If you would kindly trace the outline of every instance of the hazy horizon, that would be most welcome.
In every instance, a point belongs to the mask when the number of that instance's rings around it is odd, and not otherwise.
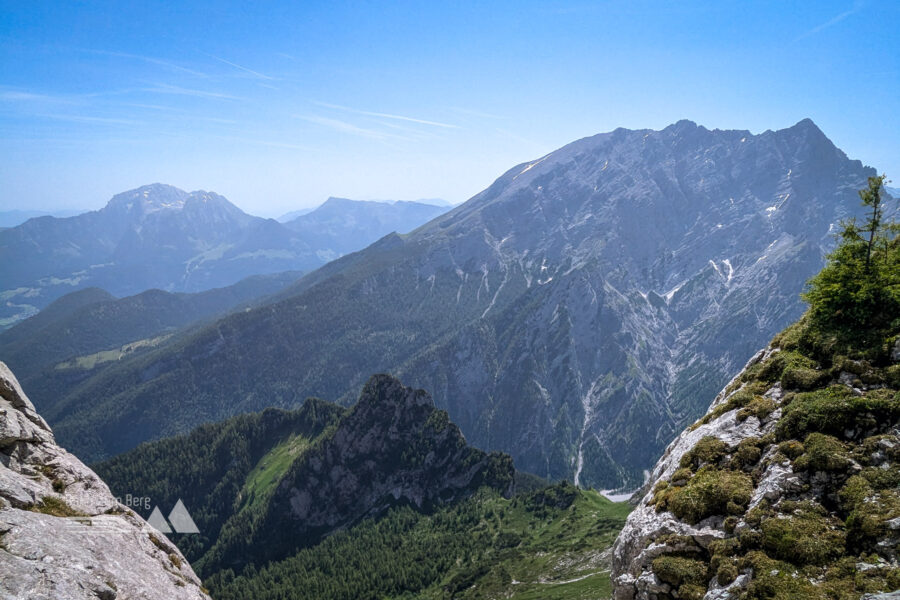
[[[791,7],[775,3],[745,5],[579,3],[557,6],[529,3],[441,6],[406,3],[383,7],[336,3],[254,9],[231,3],[207,11],[162,3],[132,6],[95,2],[76,6],[4,5],[0,95],[1,210],[97,209],[117,193],[154,182],[218,192],[249,213],[272,217],[322,203],[329,195],[364,200],[438,198],[454,203],[465,201],[513,165],[539,157],[574,140],[620,127],[658,129],[685,118],[711,129],[775,130],[809,117],[850,157],[900,178],[900,121],[896,98],[900,95],[899,6],[885,2],[827,2]]]

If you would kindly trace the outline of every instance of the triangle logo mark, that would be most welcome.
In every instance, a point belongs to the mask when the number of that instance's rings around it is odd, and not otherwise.
[[[172,530],[162,514],[158,506],[155,506],[150,516],[147,520],[147,523],[162,533],[166,534],[168,533],[172,533]]]
[[[195,534],[200,532],[186,508],[181,499],[179,499],[167,518],[176,532],[182,534]]]

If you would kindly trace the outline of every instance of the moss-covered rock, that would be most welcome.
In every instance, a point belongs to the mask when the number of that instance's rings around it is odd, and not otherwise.
[[[895,489],[877,491],[865,496],[854,504],[846,520],[848,543],[852,549],[858,552],[870,552],[876,550],[876,541],[892,536],[897,537],[897,531],[892,531],[887,522],[900,517],[900,490]]]
[[[760,438],[754,437],[744,439],[740,442],[732,456],[729,467],[735,470],[747,470],[757,464],[762,456],[763,441]]]
[[[776,408],[775,402],[770,398],[760,395],[756,395],[747,405],[738,411],[737,416],[738,421],[742,421],[752,416],[761,420],[767,418]]]
[[[676,589],[685,584],[691,584],[703,586],[704,591],[708,578],[708,567],[704,561],[680,556],[664,555],[653,560],[652,565],[653,570],[659,580],[670,585]]]
[[[779,444],[778,451],[787,458],[792,460],[797,458],[802,455],[805,451],[803,444],[796,440],[788,440]]]
[[[660,534],[645,542],[647,551],[657,553],[664,545],[671,554],[652,560],[653,572],[672,589],[663,595],[642,584],[637,571],[630,574],[638,598],[700,598],[712,590],[735,584],[733,598],[744,600],[859,600],[862,595],[900,589],[900,393],[900,364],[886,364],[884,349],[855,349],[851,342],[813,330],[805,319],[775,338],[782,351],[768,350],[731,383],[727,397],[697,423],[715,433],[672,451],[662,472],[673,474],[656,484],[648,504],[656,507],[656,513],[633,512],[658,525]],[[705,544],[676,542],[675,537],[705,540]],[[709,528],[718,529],[719,539],[709,540]],[[725,413],[737,410],[736,421],[724,418]],[[688,431],[680,440],[697,439]],[[760,422],[746,422],[756,416]]]
[[[761,525],[762,536],[762,547],[771,557],[800,566],[811,565],[821,566],[844,555],[846,538],[839,520],[832,518],[822,506],[812,502],[805,502],[796,506],[784,507],[791,509],[790,514],[782,515],[764,520]]]
[[[845,445],[835,437],[819,433],[810,433],[805,439],[803,445],[805,453],[794,462],[795,469],[806,469],[814,471],[844,471],[849,467],[852,461]]]
[[[737,578],[738,572],[737,566],[731,562],[727,562],[718,567],[716,574],[716,579],[720,586],[726,586],[733,582]]]
[[[863,396],[856,396],[851,389],[843,385],[834,385],[830,387],[796,395],[790,405],[786,407],[776,429],[779,439],[801,439],[811,432],[816,432],[843,437],[849,432],[867,436],[885,430],[900,419],[900,393],[887,389],[873,390]]]
[[[708,466],[701,468],[683,487],[670,487],[664,501],[664,508],[668,509],[680,519],[692,524],[710,516],[742,513],[751,499],[753,484],[751,477],[743,473]]]
[[[728,455],[729,448],[728,444],[713,436],[705,436],[688,452],[681,458],[680,467],[685,468],[689,468],[695,470],[705,464],[715,465]]]
[[[792,565],[772,559],[762,552],[756,551],[748,554],[738,565],[742,568],[752,569],[753,576],[746,590],[746,600],[831,600],[825,590],[813,584],[806,578],[799,575],[797,571]]]

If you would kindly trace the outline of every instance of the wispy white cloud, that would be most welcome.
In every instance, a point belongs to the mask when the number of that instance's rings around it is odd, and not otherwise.
[[[294,115],[294,117],[302,120],[329,128],[339,132],[368,138],[381,140],[391,138],[398,138],[398,136],[367,128],[360,127],[342,120],[314,115]]]
[[[174,85],[161,83],[156,83],[151,86],[142,90],[146,92],[165,94],[179,95],[219,99],[238,100],[243,100],[243,98],[228,94],[203,90],[192,89]]]
[[[60,114],[36,114],[35,117],[58,120],[81,123],[98,124],[123,125],[143,125],[143,122],[128,119],[101,117],[95,117],[82,115]]]
[[[237,120],[221,118],[213,117],[199,117],[203,120],[209,122],[222,124],[233,125],[238,124]]]
[[[0,89],[0,102],[34,104],[38,103],[47,104],[75,104],[80,100],[75,96],[55,94],[49,94],[14,88],[8,88],[6,89]]]
[[[465,116],[490,119],[503,120],[509,118],[502,116],[482,111],[458,107],[449,107],[449,110]]]
[[[421,129],[417,129],[394,122],[382,120],[377,123],[382,126],[393,130],[402,132],[405,138],[417,140],[431,140],[438,139],[444,134],[440,131],[431,129],[426,131]]]
[[[46,101],[55,101],[57,98],[45,95],[22,91],[12,90],[0,91],[0,100],[10,102],[23,102]]]
[[[226,140],[244,144],[265,146],[270,147],[310,151],[314,149],[304,145],[281,141],[260,139],[238,136],[210,136],[219,139]]]
[[[213,59],[223,63],[241,71],[249,74],[259,79],[266,80],[276,80],[277,78],[269,76],[223,58],[210,54],[202,53],[205,55]]]
[[[355,109],[350,107],[334,104],[322,102],[314,102],[314,104],[327,108],[368,116],[389,119],[398,120],[420,124],[444,128],[457,129],[459,126],[435,121],[416,118],[400,115]]]
[[[81,51],[93,54],[124,58],[136,60],[163,67],[167,69],[187,74],[201,78],[210,78],[209,74],[182,66],[172,62],[160,59],[154,57],[129,53],[114,51],[91,49],[80,49]]]
[[[848,17],[859,12],[864,8],[865,4],[864,0],[856,0],[853,4],[851,8],[839,14],[825,22],[803,33],[794,39],[797,41],[807,38],[814,35],[839,23]]]
[[[153,104],[139,103],[129,103],[120,103],[120,106],[126,107],[139,108],[145,109],[162,111],[169,112],[184,112],[184,110],[176,107]]]

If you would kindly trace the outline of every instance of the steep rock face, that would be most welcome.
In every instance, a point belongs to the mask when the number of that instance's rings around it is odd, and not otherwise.
[[[49,427],[37,413],[7,366],[0,361],[0,598],[44,600],[71,599],[109,600],[131,598],[153,600],[185,599],[200,600],[208,598],[198,579],[177,548],[136,514],[116,500],[102,481],[76,458],[57,445]]]
[[[738,376],[716,397],[705,417],[676,437],[657,463],[613,549],[614,600],[821,598],[891,597],[874,593],[900,589],[900,365],[876,367],[866,362],[837,357],[829,361],[814,361],[798,349],[796,340],[805,325],[802,321],[777,337],[771,347],[756,354]]]
[[[450,422],[446,412],[436,409],[430,396],[424,391],[406,387],[390,375],[375,375],[365,385],[355,406],[296,459],[281,478],[261,512],[239,512],[225,527],[219,542],[200,563],[202,569],[244,564],[250,555],[258,562],[268,559],[283,558],[298,548],[314,544],[326,535],[354,524],[366,517],[378,515],[393,506],[407,504],[424,511],[466,497],[482,486],[488,486],[505,493],[512,491],[514,471],[511,459],[499,453],[488,454],[469,446],[456,425]]]
[[[475,446],[510,452],[520,468],[551,479],[565,478],[593,486],[637,485],[671,439],[705,410],[707,402],[753,353],[803,312],[798,296],[806,280],[820,269],[836,222],[860,211],[857,191],[874,171],[840,152],[810,120],[789,128],[761,133],[710,130],[685,120],[660,131],[620,129],[574,142],[540,159],[516,166],[471,200],[406,236],[393,235],[309,274],[282,295],[283,301],[218,322],[182,346],[122,364],[118,376],[88,381],[70,397],[71,414],[51,414],[59,435],[93,458],[118,453],[148,438],[170,435],[199,421],[184,408],[202,398],[202,416],[210,421],[233,415],[236,407],[297,406],[308,396],[332,398],[349,405],[370,372],[392,372],[411,384],[429,390]],[[136,419],[120,419],[123,404]],[[165,421],[144,419],[150,413],[166,415]],[[108,407],[91,402],[101,395]]]

